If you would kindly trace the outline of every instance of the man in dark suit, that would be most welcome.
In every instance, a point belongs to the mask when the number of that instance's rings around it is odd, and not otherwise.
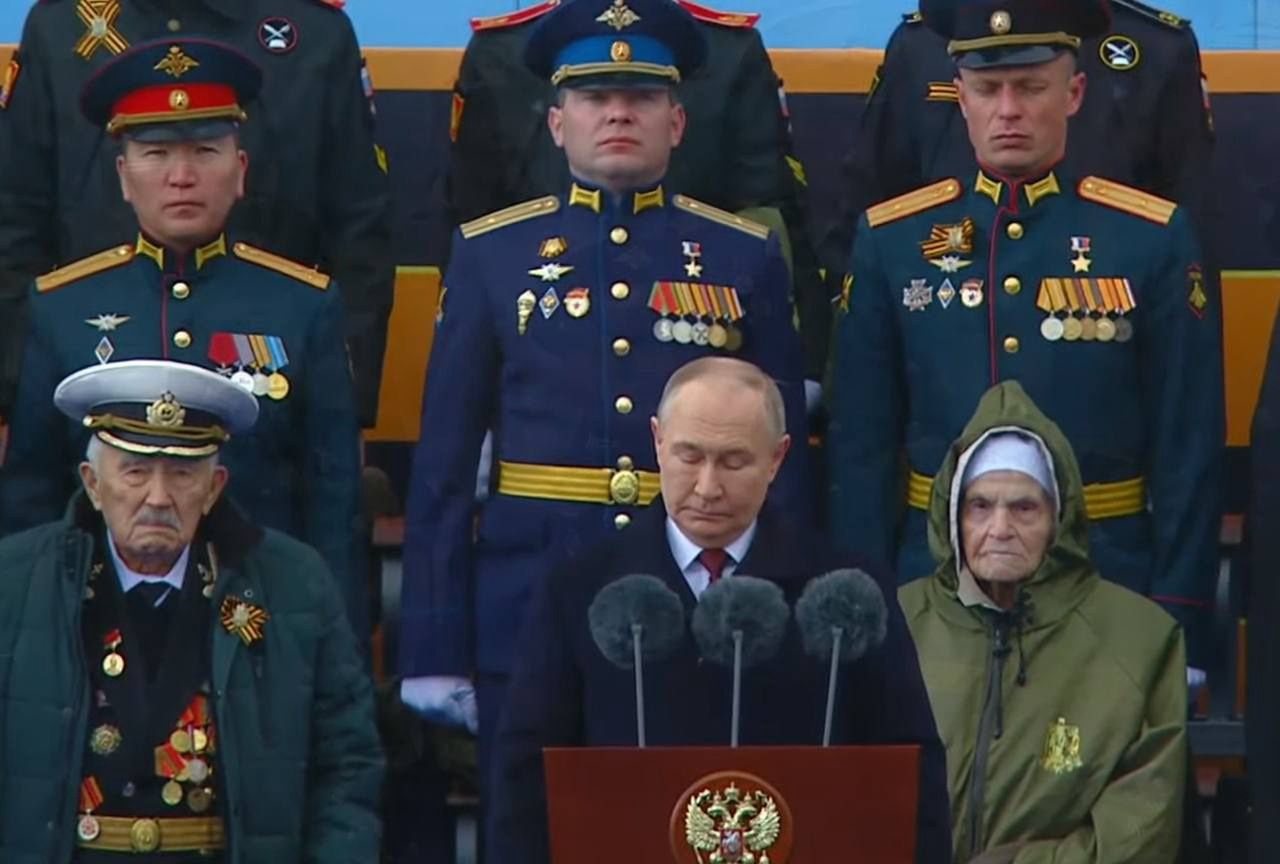
[[[547,746],[630,746],[636,741],[632,673],[613,667],[597,650],[587,624],[587,609],[600,589],[624,574],[647,573],[661,578],[691,613],[711,583],[739,572],[775,582],[793,604],[811,577],[857,562],[831,554],[825,544],[763,503],[790,446],[781,394],[773,381],[753,365],[733,358],[707,357],[683,365],[668,381],[651,426],[660,471],[661,501],[637,516],[632,529],[557,569],[538,586],[514,669],[495,752],[495,792],[487,840],[496,861],[548,861],[545,793],[541,753]],[[879,580],[889,609],[886,641],[843,671],[832,742],[843,744],[916,744],[922,748],[917,861],[947,861],[950,841],[944,758],[916,658],[888,573]],[[805,657],[793,627],[775,657],[754,669],[743,681],[740,740],[743,745],[819,744],[828,667]],[[701,660],[693,640],[686,633],[671,659],[649,664],[644,672],[651,698],[646,711],[647,743],[660,746],[726,744],[732,676]]]

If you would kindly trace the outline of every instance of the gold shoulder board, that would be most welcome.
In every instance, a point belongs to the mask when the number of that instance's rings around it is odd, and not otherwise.
[[[1161,225],[1168,225],[1177,207],[1176,203],[1144,191],[1110,180],[1090,175],[1081,181],[1078,189],[1080,197],[1093,202],[1143,218]]]
[[[769,228],[763,224],[715,207],[684,195],[677,194],[673,199],[673,204],[678,208],[726,226],[734,228],[763,240],[767,239],[769,232]]]
[[[560,208],[559,198],[553,194],[513,205],[478,218],[460,226],[461,235],[467,240],[500,228],[515,224],[537,216],[553,214]]]
[[[558,6],[561,0],[546,0],[548,1],[516,12],[486,17],[472,17],[471,22],[471,29],[476,32],[506,28],[529,22],[535,20]]]
[[[1190,21],[1176,14],[1144,3],[1139,0],[1112,0],[1112,6],[1123,8],[1177,30],[1185,30],[1189,28]]]
[[[236,242],[233,247],[234,253],[238,258],[288,276],[320,290],[326,290],[331,280],[330,276],[315,269],[241,242]]]
[[[870,227],[878,227],[921,212],[931,208],[957,199],[962,191],[960,182],[953,178],[943,180],[885,201],[868,208],[867,216]]]
[[[679,4],[696,19],[704,22],[728,27],[745,28],[753,28],[758,22],[762,13],[724,12],[686,0],[678,0]]]
[[[134,258],[134,245],[124,244],[95,254],[71,263],[36,278],[35,283],[38,294],[48,292],[84,278],[129,262]]]

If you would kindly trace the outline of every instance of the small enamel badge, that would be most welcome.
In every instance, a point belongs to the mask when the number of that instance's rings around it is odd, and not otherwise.
[[[560,305],[560,300],[558,294],[553,286],[546,291],[539,302],[539,307],[544,319],[549,319]]]
[[[701,252],[701,243],[687,240],[682,242],[682,254],[687,259],[684,265],[686,271],[686,275],[690,278],[698,278],[702,277],[703,267],[700,262]]]
[[[564,305],[567,313],[574,318],[582,318],[589,312],[590,306],[589,289],[585,287],[576,287],[567,292],[564,298]]]
[[[526,290],[517,297],[517,331],[519,335],[523,335],[527,332],[530,319],[538,303],[538,297],[530,290]]]
[[[540,245],[539,252],[540,257],[545,258],[555,258],[564,254],[568,249],[568,241],[562,236],[555,236],[544,239]]]
[[[246,647],[263,638],[263,628],[270,618],[266,610],[233,596],[228,596],[223,600],[220,610],[220,619],[223,627],[230,633],[240,638]]]
[[[1102,41],[1099,47],[1099,57],[1108,68],[1118,71],[1130,71],[1138,65],[1141,57],[1141,52],[1137,43],[1130,37],[1120,34],[1112,34]]]
[[[912,279],[910,286],[903,289],[903,305],[910,311],[914,312],[923,310],[933,302],[933,288],[927,284],[927,279]]]
[[[298,37],[295,25],[289,20],[282,17],[274,16],[263,19],[258,25],[258,39],[261,46],[271,53],[280,54],[288,53],[297,45]]]
[[[954,299],[957,293],[949,278],[944,280],[936,293],[936,297],[940,303],[943,309],[948,308],[950,304]]]

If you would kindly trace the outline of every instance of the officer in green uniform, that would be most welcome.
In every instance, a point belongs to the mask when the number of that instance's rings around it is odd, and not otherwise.
[[[1141,190],[1065,168],[1068,118],[1079,108],[1086,83],[1074,56],[1082,38],[1105,31],[1109,20],[1104,1],[1046,5],[1031,0],[936,1],[923,5],[924,23],[943,35],[957,64],[957,95],[980,168],[872,206],[860,218],[849,285],[842,299],[831,364],[831,534],[882,557],[896,557],[902,582],[928,574],[931,565],[924,529],[931,477],[984,390],[1004,379],[1016,379],[1071,439],[1083,472],[1093,555],[1103,576],[1153,598],[1185,626],[1192,665],[1203,665],[1205,628],[1216,568],[1224,417],[1219,301],[1205,275],[1191,223],[1182,207]]]
[[[378,791],[383,762],[374,723],[372,689],[343,611],[341,594],[313,548],[249,521],[222,494],[229,474],[218,453],[228,440],[247,435],[259,414],[258,399],[226,378],[188,363],[135,360],[93,366],[70,375],[46,398],[74,424],[93,430],[79,473],[81,485],[61,519],[0,542],[0,718],[0,859],[9,864],[108,864],[125,860],[161,864],[375,861],[379,843]]]
[[[263,69],[264,86],[241,132],[242,147],[250,154],[249,192],[232,216],[231,227],[239,239],[333,274],[344,287],[345,331],[356,381],[357,407],[362,426],[373,426],[394,277],[386,157],[375,143],[373,106],[354,31],[338,0],[67,0],[43,0],[31,7],[19,47],[0,75],[0,194],[0,417],[7,416],[16,386],[26,292],[32,278],[118,243],[128,242],[137,229],[134,214],[121,199],[109,139],[82,117],[77,107],[83,84],[133,43],[196,33],[234,46]]]
[[[810,327],[811,314],[825,315],[826,293],[821,286],[807,224],[807,183],[803,167],[792,152],[789,116],[782,87],[756,28],[758,13],[723,12],[684,0],[677,3],[693,16],[707,44],[707,62],[681,86],[681,99],[688,110],[689,124],[683,142],[672,155],[669,185],[712,205],[735,212],[758,207],[776,208],[784,218],[791,257],[797,305],[811,379],[821,378],[821,361],[809,348],[826,342],[826,335]],[[561,5],[562,0],[548,0],[514,13],[472,20],[473,35],[465,52],[454,92],[451,131],[452,145],[447,198],[449,229],[503,207],[562,190],[570,180],[564,159],[547,132],[545,111],[555,102],[555,88],[529,71],[519,59],[531,31],[545,15]]]
[[[1088,76],[1088,91],[1081,109],[1070,119],[1071,143],[1064,161],[1076,175],[1097,174],[1174,200],[1189,211],[1203,250],[1208,244],[1214,202],[1209,168],[1214,142],[1213,123],[1197,40],[1189,20],[1134,0],[1111,0],[1112,22],[1106,31],[1084,38],[1077,53],[1079,66]],[[918,12],[907,14],[891,36],[866,101],[844,167],[841,216],[822,239],[822,257],[833,277],[832,295],[838,294],[840,277],[846,272],[856,220],[867,207],[936,180],[971,173],[976,166],[954,86],[954,63],[947,53],[945,39],[924,24]]]
[[[174,39],[136,45],[107,65],[86,86],[81,103],[88,119],[119,141],[118,181],[141,226],[134,238],[38,278],[30,295],[30,317],[6,463],[0,469],[0,536],[56,518],[70,492],[85,433],[54,410],[48,399],[59,379],[84,366],[133,358],[174,358],[216,370],[251,393],[262,403],[262,416],[252,431],[233,439],[224,455],[234,472],[231,494],[256,522],[290,533],[319,549],[346,592],[357,633],[367,631],[366,595],[357,536],[359,440],[343,333],[341,293],[328,276],[224,234],[227,216],[244,190],[246,154],[237,147],[237,128],[262,78],[258,67],[231,47],[204,40]]]

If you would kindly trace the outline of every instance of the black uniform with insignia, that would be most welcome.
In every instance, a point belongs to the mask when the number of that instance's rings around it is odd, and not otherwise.
[[[785,96],[757,29],[758,14],[722,12],[682,0],[678,3],[694,17],[707,42],[708,60],[702,69],[681,83],[678,91],[689,118],[684,139],[672,157],[667,186],[726,210],[737,212],[756,207],[771,207],[780,210],[787,230],[801,330],[808,350],[815,337],[809,325],[811,311],[826,305],[807,225],[807,183],[802,165],[793,155]],[[451,225],[458,225],[510,205],[545,195],[561,193],[570,180],[564,158],[547,132],[547,109],[555,101],[555,88],[533,74],[521,62],[523,48],[534,25],[562,1],[549,0],[516,13],[472,20],[473,35],[466,49],[453,97],[451,162],[447,198]],[[816,353],[810,358],[811,377],[820,377]]]
[[[983,167],[872,206],[858,223],[851,279],[843,296],[832,348],[830,456],[832,534],[873,556],[897,557],[899,580],[908,581],[932,572],[927,511],[932,477],[987,387],[1014,378],[1069,437],[1081,467],[1093,559],[1102,575],[1156,600],[1185,627],[1191,664],[1203,666],[1216,567],[1224,419],[1220,302],[1205,273],[1189,218],[1180,205],[1108,179],[1077,175],[1062,163],[1016,182]],[[1008,37],[1009,51],[1051,47],[1015,40],[1077,32],[1082,23],[1060,7],[1032,8],[1032,0],[980,0],[955,27],[991,44]],[[910,469],[903,489],[900,454],[904,452]],[[1082,18],[1095,4],[1072,5]],[[996,51],[972,49],[983,60]]]
[[[390,205],[385,156],[373,140],[373,106],[352,25],[333,0],[43,0],[31,9],[0,100],[0,352],[0,415],[6,415],[16,384],[25,293],[34,276],[131,239],[137,227],[132,212],[121,199],[111,143],[79,114],[79,92],[90,76],[132,44],[180,33],[196,33],[233,45],[264,68],[265,84],[250,118],[241,129],[242,145],[251,156],[246,198],[233,213],[231,227],[237,238],[334,274],[344,287],[345,333],[356,378],[358,411],[363,426],[374,422],[394,273],[390,233]]]
[[[1113,22],[1105,34],[1084,39],[1078,54],[1080,69],[1087,74],[1087,90],[1082,108],[1071,120],[1066,166],[1074,176],[1098,175],[1129,184],[1178,202],[1190,213],[1203,249],[1207,247],[1211,202],[1209,162],[1213,144],[1213,127],[1197,42],[1188,20],[1131,0],[1112,0]],[[830,274],[845,274],[857,218],[871,205],[941,178],[971,176],[976,166],[954,87],[955,65],[946,50],[946,40],[924,25],[918,12],[906,16],[892,36],[870,92],[846,163],[842,220],[823,237],[822,256]]]
[[[62,416],[49,401],[59,380],[82,367],[137,358],[177,359],[219,371],[259,397],[262,410],[258,424],[223,448],[223,459],[232,471],[231,494],[258,523],[291,534],[318,549],[344,589],[355,632],[367,632],[366,596],[358,542],[359,440],[343,334],[341,293],[328,276],[222,234],[184,255],[163,248],[139,232],[134,239],[37,278],[29,300],[30,312],[20,380],[12,413],[8,456],[0,472],[0,537],[58,518],[73,487],[87,432]],[[193,126],[181,119],[201,110],[206,125],[243,114],[235,97],[250,98],[259,74],[243,56],[221,44],[200,40],[164,41],[132,47],[86,90],[85,106],[102,124],[124,122],[127,130]],[[174,91],[199,101],[202,88],[219,88],[218,81],[235,82],[226,96],[232,102],[169,109]],[[158,60],[191,66],[179,86],[162,83],[166,73],[153,69]],[[119,113],[123,93],[142,94],[131,116]]]

